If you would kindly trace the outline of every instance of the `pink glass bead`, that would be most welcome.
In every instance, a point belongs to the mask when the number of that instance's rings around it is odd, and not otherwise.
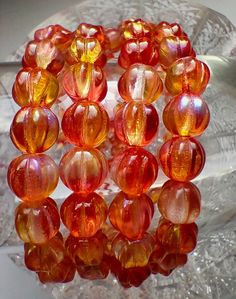
[[[104,181],[107,175],[108,171],[108,165],[105,157],[102,152],[96,149],[90,148],[91,149],[74,147],[63,156],[60,163],[59,169],[60,173],[60,177],[63,183],[70,189],[75,192],[86,193],[92,192],[98,188]]]

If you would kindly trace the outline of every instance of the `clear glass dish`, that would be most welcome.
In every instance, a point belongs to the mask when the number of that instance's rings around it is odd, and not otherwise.
[[[173,272],[169,277],[156,276],[152,275],[138,288],[124,290],[111,275],[105,281],[92,281],[82,280],[77,275],[73,282],[63,285],[51,285],[46,288],[58,299],[74,298],[93,298],[96,293],[96,299],[103,298],[172,298],[236,298],[236,199],[236,112],[235,91],[217,81],[212,80],[204,95],[211,111],[211,122],[206,133],[200,138],[207,152],[207,160],[204,170],[198,178],[196,182],[202,192],[202,212],[198,222],[199,228],[198,247],[189,257],[188,263],[185,267]],[[110,2],[102,0],[83,2],[51,17],[37,27],[58,23],[73,31],[80,22],[85,22],[110,26],[116,26],[121,20],[133,17],[140,17],[148,21],[157,22],[164,20],[174,22],[179,22],[189,36],[197,53],[203,55],[234,56],[236,52],[236,29],[225,17],[205,7],[184,1],[165,1],[157,0],[133,1],[114,0]],[[13,229],[14,221],[14,208],[18,200],[10,193],[6,181],[7,166],[11,159],[19,154],[9,140],[8,132],[10,124],[14,114],[18,109],[11,97],[11,87],[18,69],[18,63],[1,65],[0,87],[1,113],[0,175],[1,179],[0,188],[1,199],[0,220],[0,253],[8,254],[11,259],[20,267],[24,268],[22,246]],[[109,92],[104,102],[111,115],[115,104],[119,101],[116,85],[117,79],[121,71],[111,63],[107,67]],[[105,187],[100,189],[109,202],[117,190],[109,179]],[[53,196],[59,203],[70,193],[60,184]],[[58,161],[64,149],[57,145],[52,148],[49,153]],[[23,53],[24,45],[8,58],[12,62],[20,61]],[[164,105],[164,97],[157,102],[157,108],[160,116]],[[162,138],[160,133],[158,140],[149,149],[155,153]],[[153,187],[159,187],[166,178],[161,174],[158,180]],[[156,226],[157,213],[152,224]],[[68,105],[69,101],[65,100],[64,105]],[[104,150],[109,152],[109,146]],[[32,37],[32,32],[27,39]]]

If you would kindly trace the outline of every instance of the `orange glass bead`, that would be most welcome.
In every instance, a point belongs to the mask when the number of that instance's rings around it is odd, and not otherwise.
[[[155,101],[160,97],[163,90],[163,85],[162,81],[159,76],[158,72],[151,66],[139,63],[137,63],[130,66],[123,74],[118,82],[118,89],[121,96],[126,102],[135,101],[139,102],[140,101],[145,104],[149,104]]]
[[[58,81],[57,81],[56,77],[46,70],[39,68],[28,68],[28,67],[20,70],[16,77],[15,82],[13,86],[12,93],[13,98],[18,105],[22,107],[29,105],[32,106],[40,106],[51,107],[56,100],[58,95],[59,87]]]
[[[123,268],[143,267],[147,265],[151,254],[154,249],[155,243],[154,239],[150,234],[146,233],[145,233],[142,239],[137,240],[133,241],[130,241],[120,234],[113,240],[112,245],[112,249],[116,258],[119,260]]]
[[[160,220],[156,233],[156,237],[159,242],[164,246],[169,253],[175,253],[186,254],[192,252],[196,246],[197,242],[197,238],[198,230],[197,226],[195,223],[187,224],[174,224],[164,218]]]
[[[122,152],[115,157],[113,163],[111,167],[111,174],[113,179],[120,189],[124,192],[128,194],[138,195],[143,193],[147,191],[157,178],[158,170],[158,165],[155,157],[149,152],[142,148],[131,147]]]
[[[75,237],[84,238],[88,238],[94,236],[104,223],[105,223],[107,215],[107,207],[105,202],[103,198],[98,194],[93,192],[86,195],[84,194],[72,193],[63,203],[60,211],[62,220],[64,224],[69,230],[71,234]]]
[[[86,99],[90,101],[98,102],[102,101],[105,97],[107,92],[107,83],[105,75],[102,69],[94,64],[80,62],[73,65],[65,72],[63,80],[63,86],[67,94],[75,101]]]
[[[43,107],[28,107],[23,108],[19,110],[15,116],[11,125],[10,134],[11,139],[14,144],[17,148],[23,152],[32,153],[39,153],[47,150],[57,141],[59,130],[59,124],[58,120],[56,116],[50,109]]]
[[[57,185],[59,177],[58,173],[58,169],[56,163],[48,156],[44,154],[24,154],[14,159],[10,164],[8,170],[8,183],[11,189],[16,195],[18,197],[24,201],[34,201],[41,200],[48,197],[55,189]]]
[[[192,180],[200,173],[204,166],[205,162],[205,152],[203,148],[199,142],[195,138],[179,137],[173,137],[173,138],[164,143],[160,149],[159,154],[159,159],[163,170],[166,176],[174,180],[183,182]]]
[[[155,26],[154,33],[154,38],[157,43],[159,43],[161,42],[163,38],[171,36],[185,36],[185,34],[181,28],[179,24],[176,23],[170,24],[166,22],[162,22]]]
[[[210,71],[207,65],[193,57],[186,57],[179,59],[175,62],[168,68],[166,73],[165,84],[166,88],[170,94],[175,95],[186,92],[190,93],[199,94],[203,93],[209,81],[210,77]]]
[[[105,29],[105,33],[108,43],[108,52],[116,52],[120,49],[121,45],[121,37],[119,29],[113,28],[107,28]]]
[[[116,113],[114,121],[115,129],[117,137],[123,142],[129,145],[140,146],[144,146],[150,143],[154,138],[156,136],[159,124],[159,118],[156,109],[151,105],[146,105],[141,102],[130,102],[120,107]]]
[[[106,37],[104,28],[102,26],[84,23],[81,23],[78,27],[75,32],[75,35],[78,37],[90,38],[94,38],[98,40],[100,44],[103,49],[107,48],[108,44],[108,42],[107,37]]]
[[[198,217],[200,213],[201,205],[201,195],[199,189],[193,184],[189,182],[180,182],[169,180],[163,185],[158,201],[158,206],[159,210],[163,217],[167,219],[173,223],[179,224],[190,223],[195,222]]]
[[[61,160],[59,169],[60,171],[60,177],[63,183],[70,189],[75,192],[86,193],[92,192],[98,188],[104,181],[107,175],[108,171],[108,165],[104,155],[100,150],[94,149],[78,148],[73,148],[64,155]]]
[[[104,260],[98,265],[86,265],[82,263],[83,264],[77,264],[76,269],[77,267],[77,271],[81,278],[91,280],[99,280],[104,279],[108,276],[109,272],[109,265]]]
[[[33,68],[37,67],[36,61],[35,58],[36,48],[38,44],[38,41],[34,40],[33,40],[29,42],[28,42],[26,46],[24,55],[22,59],[22,66],[24,67],[28,67],[28,66]]]
[[[116,195],[111,204],[109,208],[109,219],[112,225],[123,234],[127,238],[132,240],[141,239],[148,228],[151,222],[154,213],[154,209],[153,204],[149,197],[145,194],[138,196],[131,196],[121,192]]]
[[[66,138],[71,142],[79,146],[87,146],[96,147],[105,141],[109,128],[109,118],[107,113],[103,107],[94,102],[82,101],[82,102],[71,105],[65,112],[63,116],[62,123],[62,129]]]
[[[195,53],[193,52],[192,47],[190,41],[187,37],[184,36],[180,37],[174,36],[171,36],[163,38],[159,46],[159,62],[163,67],[167,68],[178,59],[184,57],[191,56],[195,56]]]
[[[174,135],[189,136],[194,136],[201,135],[207,127],[209,123],[210,117],[210,112],[206,103],[203,99],[196,95],[187,93],[183,93],[171,99],[169,103],[166,106],[163,112],[163,120],[164,124],[169,131]]]
[[[22,203],[18,206],[16,210],[15,223],[15,227],[19,237],[25,242],[28,242],[36,244],[42,244],[47,242],[57,234],[59,230],[60,224],[60,218],[57,207],[56,203],[50,198],[43,199],[45,200],[34,202],[26,202]]]
[[[76,265],[79,264],[83,263],[85,265],[97,265],[101,264],[102,261],[104,256],[104,252],[106,245],[106,236],[100,231],[98,231],[95,235],[89,238],[77,238],[72,235],[69,236],[66,241],[65,246],[66,249],[69,255],[75,263]]]
[[[80,62],[92,63],[92,64],[96,62],[96,61],[102,53],[102,49],[100,44],[98,40],[95,38],[87,38],[80,36],[81,37],[76,37],[71,44],[69,49],[69,53],[75,61]]]
[[[153,66],[157,64],[158,60],[158,52],[155,48],[152,42],[149,38],[143,37],[144,38],[134,39],[130,39],[128,40],[122,45],[120,53],[118,60],[119,65],[123,68],[127,68],[133,64],[136,63],[141,63]]]
[[[130,19],[122,22],[121,27],[122,37],[126,40],[144,37],[152,38],[153,28],[151,24],[141,19]]]

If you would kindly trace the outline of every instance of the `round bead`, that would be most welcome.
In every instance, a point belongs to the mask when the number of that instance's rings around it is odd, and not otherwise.
[[[151,105],[146,105],[142,103],[136,102],[130,102],[120,107],[120,109],[116,112],[114,121],[115,129],[118,138],[123,142],[129,145],[144,146],[150,143],[156,135],[158,128],[159,122],[159,118],[156,109]]]
[[[145,104],[149,104],[157,100],[161,95],[163,89],[163,85],[162,81],[159,76],[157,71],[151,66],[139,63],[137,63],[130,66],[124,73],[121,77],[118,83],[118,89],[121,96],[126,102],[135,101],[140,101]]]
[[[62,129],[66,138],[71,142],[79,146],[87,146],[96,147],[105,141],[109,128],[109,118],[107,113],[103,107],[94,102],[82,101],[82,102],[74,104],[67,109],[63,116],[62,123]]]
[[[56,163],[48,156],[44,154],[25,154],[18,157],[11,162],[8,169],[8,183],[11,189],[16,195],[18,197],[24,201],[34,201],[41,200],[48,197],[55,189],[57,185],[59,177],[58,174],[58,169]]]
[[[149,38],[143,37],[144,38],[134,39],[130,39],[128,40],[122,45],[120,53],[118,60],[119,65],[125,69],[135,63],[141,63],[153,66],[157,64],[158,60],[158,53],[156,49],[154,47],[152,42]]]
[[[103,70],[98,66],[88,63],[79,62],[71,66],[66,72],[63,79],[63,86],[66,92],[71,98],[72,100],[76,101],[84,99],[91,101],[98,102],[102,101],[105,97],[107,92],[107,82]]]
[[[32,202],[25,202],[19,205],[16,210],[15,223],[15,227],[19,237],[25,242],[37,244],[42,244],[47,242],[57,234],[59,230],[60,224],[60,218],[56,204],[51,198],[47,198],[42,201]]]
[[[159,242],[165,247],[169,254],[170,253],[174,253],[185,254],[189,253],[195,249],[197,242],[197,238],[198,230],[197,226],[195,223],[187,224],[174,224],[169,221],[165,219],[161,219],[156,232],[156,237]]]
[[[201,135],[207,127],[209,123],[210,117],[210,112],[207,105],[205,101],[198,96],[193,94],[184,93],[177,96],[170,100],[170,101],[166,106],[163,112],[163,120],[164,124],[169,131],[174,135],[187,136],[194,136]]]
[[[100,150],[94,149],[78,148],[73,148],[64,155],[61,160],[59,169],[60,171],[60,177],[63,183],[70,189],[75,192],[86,193],[92,192],[98,188],[104,181],[107,175],[108,171],[108,165],[104,155]]]
[[[136,38],[147,37],[151,39],[152,37],[152,29],[153,31],[152,25],[148,23],[141,19],[130,19],[123,22],[122,21],[121,27],[122,35],[125,40],[134,39]]]
[[[86,195],[84,194],[72,193],[63,203],[60,212],[62,221],[69,230],[71,234],[75,237],[84,238],[88,238],[94,236],[101,227],[105,223],[107,215],[107,207],[105,202],[103,198],[98,194],[93,192]]]
[[[112,225],[118,230],[126,237],[133,240],[141,239],[148,228],[151,222],[154,213],[154,209],[153,204],[150,198],[145,194],[138,196],[131,196],[124,193],[120,191],[113,200],[109,208],[109,219]]]
[[[175,23],[171,24],[164,22],[162,22],[155,26],[154,33],[154,37],[155,41],[159,44],[162,40],[163,38],[171,36],[183,36],[185,35],[182,30],[179,24]]]
[[[184,36],[180,37],[174,36],[171,36],[163,38],[159,46],[159,62],[162,66],[167,68],[178,59],[184,57],[191,56],[195,56],[195,54],[192,49],[190,41],[187,37]]]
[[[209,81],[210,77],[210,71],[207,65],[193,57],[186,57],[179,59],[175,62],[168,68],[166,73],[165,84],[166,88],[170,94],[175,95],[186,92],[190,93],[199,94],[203,93]]]
[[[84,62],[90,63],[92,64],[96,62],[96,61],[102,53],[102,49],[100,44],[98,40],[96,38],[90,37],[87,38],[80,36],[74,39],[70,46],[69,51],[70,54],[78,63],[79,61]]]
[[[158,165],[155,157],[149,152],[142,148],[131,147],[122,152],[116,156],[111,167],[111,174],[113,179],[120,189],[124,192],[128,194],[135,195],[141,194],[147,191],[157,178],[158,170]]]
[[[59,131],[59,124],[58,120],[56,116],[50,109],[42,107],[28,107],[23,108],[19,110],[15,116],[11,125],[10,134],[12,141],[16,147],[20,150],[24,152],[31,153],[39,153],[48,150],[57,140],[58,135]]]
[[[158,201],[158,208],[163,217],[175,224],[182,224],[191,223],[195,222],[198,217],[200,213],[201,205],[201,196],[200,192],[197,187],[193,184],[189,182],[180,182],[169,180],[163,185]]]
[[[120,234],[113,240],[112,245],[112,249],[116,258],[118,259],[121,264],[123,268],[143,267],[147,265],[151,254],[154,249],[155,243],[154,239],[150,234],[146,233],[145,233],[142,239],[131,241],[126,238]]]
[[[166,176],[174,180],[179,181],[189,181],[195,178],[200,173],[204,166],[205,162],[205,152],[203,148],[199,142],[195,138],[179,137],[174,137],[163,144],[159,152],[159,159],[163,170]]]
[[[51,107],[56,100],[58,95],[59,87],[58,81],[57,81],[56,77],[46,70],[37,67],[35,68],[31,68],[27,67],[20,70],[16,77],[15,82],[13,86],[12,94],[15,101],[21,107],[29,105]]]

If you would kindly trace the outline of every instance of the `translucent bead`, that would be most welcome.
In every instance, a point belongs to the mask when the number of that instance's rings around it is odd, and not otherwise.
[[[165,218],[173,223],[180,224],[190,223],[195,222],[198,217],[200,213],[201,205],[201,196],[200,192],[197,187],[193,184],[189,182],[178,182],[170,180],[163,185],[158,201],[158,207],[161,214]]]
[[[167,69],[165,81],[165,86],[169,93],[173,95],[177,95],[184,92],[193,93],[198,95],[204,92],[209,81],[210,77],[210,71],[207,65],[193,57],[186,57],[179,59],[175,62]]]
[[[126,237],[133,240],[141,239],[148,228],[151,222],[154,213],[154,209],[153,204],[149,197],[145,194],[138,196],[131,196],[121,192],[116,195],[111,204],[109,208],[109,219],[112,225]]]
[[[41,200],[48,197],[55,189],[57,185],[59,177],[58,174],[58,169],[56,163],[48,156],[44,154],[24,154],[14,159],[10,164],[8,170],[8,183],[11,189],[16,195],[18,197],[24,201],[34,201]]]
[[[66,153],[62,158],[60,164],[60,177],[63,183],[70,189],[75,192],[86,193],[92,192],[98,188],[104,181],[107,175],[108,171],[108,166],[107,162],[103,153],[96,149],[79,148],[75,147]]]
[[[125,238],[125,237],[120,234],[113,240],[112,245],[112,249],[116,258],[118,259],[121,264],[123,268],[143,267],[147,265],[151,254],[154,249],[155,243],[154,239],[150,234],[146,233],[145,233],[142,239],[131,241]]]
[[[161,42],[163,38],[171,36],[183,36],[185,35],[179,24],[175,23],[171,24],[164,22],[162,22],[155,26],[154,31],[154,38],[157,43],[159,43]]]
[[[121,37],[119,29],[115,28],[107,28],[106,30],[105,28],[105,33],[108,43],[108,52],[116,52],[120,49],[121,45]]]
[[[30,67],[34,68],[36,67],[40,67],[47,70],[51,73],[56,74],[58,74],[63,67],[64,65],[64,57],[62,53],[50,40],[46,39],[45,40],[37,41],[33,41],[29,42],[26,47],[25,52],[23,59],[23,66],[26,67]]]
[[[19,205],[16,210],[15,223],[15,227],[19,237],[25,242],[28,242],[36,244],[42,244],[47,242],[57,234],[59,230],[60,224],[60,218],[57,207],[56,203],[50,198],[43,199],[45,200],[34,202],[25,202]]]
[[[165,219],[161,219],[158,226],[156,233],[156,237],[159,242],[164,246],[169,253],[174,253],[185,254],[189,253],[195,249],[197,242],[197,238],[198,230],[197,226],[195,223],[187,224],[174,224],[169,221]]]
[[[87,146],[96,147],[105,141],[109,128],[109,118],[107,113],[103,107],[94,102],[82,101],[82,102],[71,105],[65,112],[63,116],[62,123],[62,129],[66,138],[71,142],[79,146]]]
[[[158,60],[158,53],[154,46],[152,42],[149,38],[143,37],[144,38],[134,39],[130,39],[128,40],[122,45],[120,53],[118,60],[119,65],[125,69],[135,63],[140,63],[154,66],[155,65],[157,64]]]
[[[122,21],[121,28],[120,28],[124,39],[126,40],[144,37],[152,38],[153,28],[151,24],[141,19],[130,19],[123,22]]]
[[[75,237],[84,238],[88,238],[94,236],[101,227],[105,223],[107,215],[107,208],[106,204],[104,200],[101,196],[96,193],[83,194],[73,193],[64,201],[61,207],[60,214],[61,212],[61,218],[64,224],[69,230],[71,234]]]
[[[104,256],[104,251],[106,244],[106,236],[100,231],[98,231],[93,237],[87,238],[77,238],[71,235],[67,238],[65,245],[67,251],[69,255],[75,263],[76,265],[81,263],[85,265],[97,265],[101,264],[102,261]]]
[[[118,89],[121,96],[126,102],[135,101],[141,101],[145,104],[149,104],[155,101],[160,97],[163,90],[163,85],[162,81],[159,76],[158,72],[152,67],[144,64],[137,63],[130,66],[124,73],[121,77],[118,83]]]
[[[23,108],[19,110],[15,116],[11,125],[10,134],[13,143],[20,151],[30,153],[37,153],[45,151],[49,149],[57,140],[58,135],[59,131],[59,124],[58,120],[56,116],[50,109],[42,107],[28,107]]]
[[[72,99],[72,100],[76,101],[84,99],[88,99],[90,101],[98,102],[102,101],[105,97],[107,92],[107,83],[105,75],[102,69],[94,64],[80,62],[73,65],[65,72],[63,80],[63,86],[66,92]]]
[[[205,152],[203,148],[199,142],[195,138],[179,137],[173,137],[173,138],[164,143],[160,149],[159,154],[159,159],[163,170],[166,176],[174,180],[179,181],[189,181],[195,178],[200,173],[204,166],[205,162]]]
[[[108,42],[107,37],[106,37],[104,28],[102,26],[84,23],[81,23],[78,27],[75,33],[77,37],[92,38],[94,38],[98,40],[100,44],[103,49],[106,49],[108,45]]]
[[[51,107],[56,100],[58,95],[59,87],[58,81],[57,81],[56,77],[49,72],[40,68],[24,68],[19,71],[16,77],[15,82],[13,86],[12,95],[16,103],[21,107],[29,105],[34,106],[40,106]]]
[[[67,254],[63,242],[62,235],[58,234],[48,242],[42,245],[37,245],[30,243],[25,243],[25,264],[28,269],[37,273],[39,280],[43,283],[65,283],[70,281],[74,279],[76,268]]]
[[[81,36],[80,37],[76,37],[73,41],[69,49],[69,52],[72,57],[78,62],[94,63],[96,62],[96,61],[102,53],[102,49],[100,44],[98,40],[95,38],[85,38]]]
[[[141,102],[130,102],[120,107],[120,109],[116,112],[114,121],[115,129],[118,138],[123,142],[129,145],[144,146],[150,143],[153,139],[156,136],[159,124],[159,118],[156,109],[151,105],[146,105]]]
[[[166,106],[163,112],[163,120],[164,124],[169,131],[174,135],[187,136],[194,136],[201,135],[207,127],[209,123],[210,117],[210,112],[206,103],[203,99],[196,95],[187,93],[183,93],[171,99],[169,103]]]
[[[98,265],[84,265],[83,263],[81,264],[76,265],[77,271],[81,278],[89,280],[99,280],[104,279],[108,276],[109,272],[109,265],[104,260]]]
[[[184,57],[191,56],[195,56],[195,53],[193,52],[192,47],[190,41],[187,37],[184,36],[180,37],[174,36],[171,36],[163,38],[159,46],[159,62],[163,67],[167,68],[178,59]]]

